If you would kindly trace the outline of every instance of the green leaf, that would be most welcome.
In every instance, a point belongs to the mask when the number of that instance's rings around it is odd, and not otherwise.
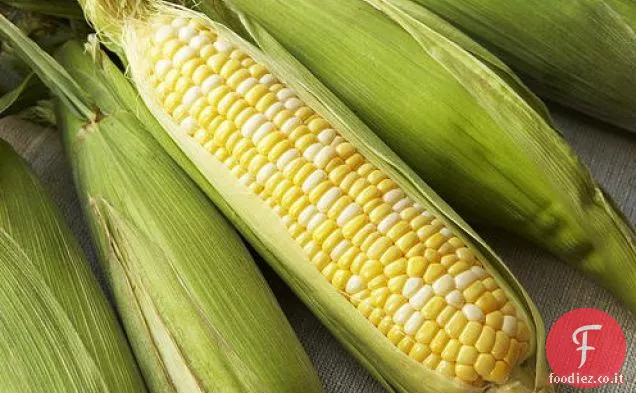
[[[40,83],[39,79],[32,73],[27,76],[20,85],[4,95],[5,96],[0,97],[0,115],[3,116],[14,114],[26,108],[35,104],[39,100],[47,95],[48,90],[44,85]]]
[[[87,391],[109,393],[122,392],[133,393],[144,392],[145,388],[117,319],[78,245],[52,202],[16,153],[4,142],[0,140],[0,311],[0,358],[13,360],[0,367],[0,392],[27,392],[82,393]]]
[[[70,19],[83,19],[83,13],[78,3],[74,0],[1,0],[0,2],[15,8],[26,11],[33,12]]]

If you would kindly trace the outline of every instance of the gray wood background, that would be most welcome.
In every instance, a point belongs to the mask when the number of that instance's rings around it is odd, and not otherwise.
[[[593,307],[603,310],[613,316],[623,327],[627,340],[627,359],[623,369],[626,385],[612,385],[586,390],[590,392],[636,393],[636,317],[628,312],[607,292],[597,286],[581,274],[530,244],[497,231],[478,228],[487,241],[498,251],[524,285],[539,307],[549,328],[559,316],[570,310],[583,307]],[[552,108],[554,116],[562,132],[589,166],[599,182],[605,186],[632,223],[636,223],[636,137],[561,108]],[[316,367],[328,393],[377,393],[386,392],[356,362],[305,307],[291,293],[287,287],[264,266],[262,266],[285,311]],[[88,254],[98,273],[90,241],[73,188],[67,164],[55,130],[43,128],[13,117],[0,119],[0,138],[5,139],[30,162],[34,170],[48,189]],[[580,391],[572,387],[560,386],[556,389],[560,393]]]

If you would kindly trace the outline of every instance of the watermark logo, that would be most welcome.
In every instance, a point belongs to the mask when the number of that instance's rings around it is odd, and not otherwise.
[[[566,384],[581,388],[589,388],[596,387],[606,384],[618,384],[623,383],[623,375],[619,373],[626,357],[626,341],[620,325],[609,315],[599,310],[586,308],[575,310],[567,313],[557,320],[550,330],[546,344],[546,350],[548,361],[553,371],[550,375],[550,382]]]
[[[588,330],[601,330],[603,325],[587,325],[581,327],[573,332],[572,339],[575,344],[582,344],[576,351],[581,351],[581,362],[578,368],[582,368],[585,364],[587,360],[587,351],[593,350],[597,349],[591,346],[588,346]],[[582,332],[582,342],[579,342],[578,336]]]

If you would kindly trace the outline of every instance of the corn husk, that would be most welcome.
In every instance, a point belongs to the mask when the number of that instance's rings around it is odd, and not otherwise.
[[[243,20],[250,29],[251,38],[266,52],[275,56],[281,51],[270,35],[295,56],[347,104],[403,159],[429,184],[472,222],[496,226],[528,238],[580,269],[611,291],[634,312],[636,305],[636,236],[633,229],[553,126],[546,109],[507,67],[482,47],[426,9],[406,0],[340,0],[279,2],[275,0],[226,0],[235,10],[244,12]],[[217,7],[214,2],[203,0],[200,6],[205,9]]]
[[[82,19],[83,17],[82,10],[74,0],[1,0],[0,3],[2,3],[15,8],[27,11],[65,18],[74,19]]]
[[[0,358],[4,360],[0,372],[0,392],[60,393],[115,392],[138,393],[147,391],[117,319],[79,247],[54,205],[22,160],[5,142],[0,141],[0,311]]]
[[[271,210],[265,209],[258,196],[245,190],[222,163],[214,159],[189,139],[165,113],[153,96],[151,89],[140,75],[145,60],[136,56],[137,50],[148,38],[136,34],[146,26],[143,18],[146,12],[166,13],[174,16],[201,17],[198,13],[150,1],[152,7],[123,9],[108,1],[86,1],[84,5],[88,17],[118,53],[123,53],[131,74],[143,99],[165,130],[165,135],[155,128],[150,131],[161,141],[167,134],[174,144],[162,143],[165,149],[175,157],[185,157],[188,161],[184,168],[259,252],[333,333],[390,392],[476,392],[486,390],[465,385],[455,380],[446,379],[427,369],[400,352],[343,297],[310,263],[306,254],[289,234],[280,220]],[[447,227],[478,250],[489,271],[501,281],[532,325],[533,337],[533,353],[507,384],[486,387],[489,392],[549,392],[552,388],[546,383],[547,371],[544,352],[544,326],[537,309],[519,283],[503,263],[473,230],[456,214],[362,123],[304,68],[281,48],[274,58],[251,45],[221,24],[208,21],[210,27],[216,30],[222,39],[236,46],[269,69],[286,84],[296,91],[301,99],[323,116],[372,163],[398,183],[415,201],[443,219]],[[124,20],[128,23],[116,25],[115,20]]]
[[[486,45],[503,60],[519,72],[530,85],[542,96],[636,133],[636,7],[636,2],[629,0],[583,0],[531,2],[520,0],[503,0],[486,2],[475,0],[458,2],[450,0],[414,0],[465,31]]]
[[[92,59],[78,42],[69,42],[58,52],[59,59],[70,72],[65,71],[48,56],[32,45],[20,45],[24,55],[59,98],[57,113],[78,188],[108,281],[134,350],[152,392],[266,392],[271,393],[322,392],[320,383],[306,355],[247,250],[236,233],[196,186],[160,148],[147,130],[157,124],[154,119],[137,114],[145,110],[127,80],[98,48],[91,46]],[[3,24],[4,33],[16,33]]]

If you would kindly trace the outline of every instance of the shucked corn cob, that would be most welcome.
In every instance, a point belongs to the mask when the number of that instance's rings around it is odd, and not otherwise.
[[[162,5],[124,10],[107,1],[85,3],[89,19],[123,49],[140,94],[200,174],[206,178],[210,194],[298,293],[392,392],[466,391],[471,386],[502,386],[524,392],[544,389],[543,359],[536,342],[542,342],[541,323],[522,290],[500,276],[511,277],[503,265],[450,213],[437,210],[441,203],[417,178],[405,177],[406,167],[398,172],[379,165],[379,155],[399,166],[392,154],[376,140],[372,148],[366,138],[373,138],[352,116],[347,122],[360,131],[353,132],[341,121],[351,115],[343,110],[341,119],[318,103],[307,105],[308,94],[301,95],[279,78],[297,81],[289,64],[268,59],[231,32],[193,12]],[[531,357],[538,366],[536,381],[525,387],[510,375]],[[121,32],[113,29],[112,16],[125,19]]]
[[[531,239],[590,275],[619,297],[633,312],[636,307],[636,233],[554,128],[545,108],[501,61],[430,11],[408,0],[298,0],[291,2],[272,0],[223,0],[246,14],[241,16],[253,41],[264,51],[275,55],[283,45],[360,116],[367,124],[438,192],[473,221],[500,227]],[[198,4],[208,12],[218,6],[218,2],[203,0]]]
[[[54,205],[22,160],[5,142],[0,140],[0,358],[2,362],[0,369],[0,392],[7,393],[21,392],[40,393],[142,393],[146,390],[125,338],[115,316],[80,250],[79,246],[62,220]]]
[[[159,147],[147,130],[159,124],[148,113],[124,75],[94,46],[89,47],[94,60],[77,41],[66,44],[57,55],[69,72],[4,23],[0,23],[0,30],[17,42],[22,54],[58,96],[57,117],[63,132],[78,188],[113,295],[150,390],[154,392],[319,393],[323,389],[307,357],[253,261],[235,232],[196,186]]]
[[[481,384],[482,380],[503,383],[511,370],[528,354],[530,331],[525,315],[519,315],[515,306],[469,247],[429,211],[416,204],[385,174],[368,161],[322,117],[300,100],[294,91],[283,84],[264,66],[230,43],[218,38],[215,31],[194,19],[169,16],[149,19],[149,32],[154,38],[148,44],[149,65],[146,75],[164,109],[187,134],[231,171],[237,181],[259,196],[262,202],[275,212],[314,266],[367,318],[399,349],[427,367],[470,383]]]

